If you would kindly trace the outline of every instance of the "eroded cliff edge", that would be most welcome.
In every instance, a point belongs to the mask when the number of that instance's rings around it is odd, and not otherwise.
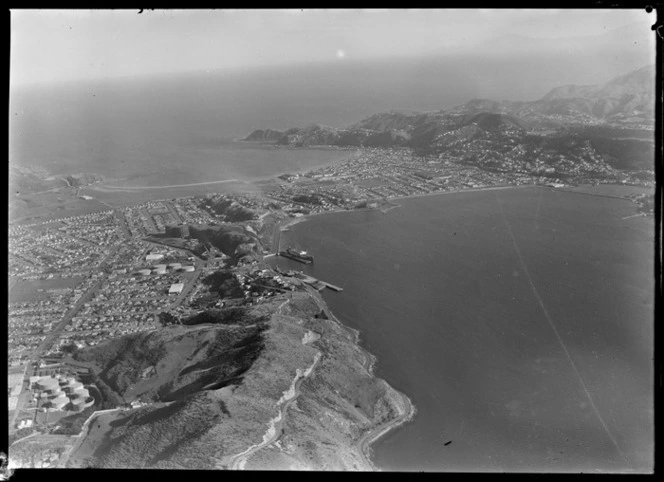
[[[369,444],[387,430],[410,419],[415,411],[408,398],[372,374],[374,358],[358,345],[358,334],[335,320],[318,293],[303,285],[298,290],[275,297],[268,302],[249,307],[244,318],[222,323],[206,323],[189,326],[177,324],[139,335],[126,346],[106,346],[107,354],[102,356],[99,346],[83,356],[108,386],[108,391],[120,398],[147,401],[144,407],[96,414],[84,427],[80,441],[63,463],[68,467],[203,469],[339,470],[375,470],[368,457]],[[135,354],[143,352],[152,354],[143,358]]]

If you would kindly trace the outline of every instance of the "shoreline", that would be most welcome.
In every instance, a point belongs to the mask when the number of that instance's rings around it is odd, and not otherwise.
[[[186,187],[230,183],[235,183],[250,184],[249,182],[238,179],[225,179],[227,180],[210,181],[194,183],[171,185],[149,186],[118,186],[98,184],[94,187],[84,186],[91,190],[116,192],[141,190],[150,189],[168,189]]]
[[[321,212],[308,214],[294,218],[287,218],[282,221],[286,221],[284,225],[279,224],[280,232],[297,224],[305,222],[316,216],[339,213],[351,213],[367,211],[386,213],[402,206],[398,204],[390,204],[390,201],[395,201],[407,199],[449,194],[495,190],[512,189],[535,187],[544,188],[544,186],[533,184],[524,184],[522,185],[492,186],[479,188],[473,188],[445,191],[441,191],[386,198],[387,206],[376,208],[344,209],[337,209]],[[575,192],[573,191],[565,191],[568,192]]]
[[[395,388],[386,380],[375,375],[375,367],[378,360],[376,356],[368,351],[362,344],[360,338],[360,330],[348,326],[339,320],[326,303],[321,294],[317,292],[318,298],[323,303],[319,308],[324,309],[330,320],[338,325],[353,337],[353,342],[361,351],[364,356],[363,366],[370,376],[380,380],[384,383],[388,391],[387,396],[391,406],[397,405],[398,415],[393,419],[372,428],[362,435],[352,444],[368,471],[378,471],[382,470],[371,460],[372,450],[372,445],[388,433],[413,420],[417,413],[417,408],[409,397]],[[278,224],[279,234],[293,226],[307,221],[311,218],[319,215],[343,212],[368,211],[378,211],[385,213],[402,206],[395,204],[383,209],[371,209],[349,210],[343,209],[305,215],[291,219],[287,219],[285,224]],[[506,186],[499,186],[427,193],[391,198],[385,201],[455,193],[469,191],[477,191],[526,187],[539,187],[536,185],[510,185]]]
[[[352,336],[354,345],[358,347],[364,357],[363,366],[370,376],[381,381],[386,387],[388,392],[386,396],[391,406],[397,405],[399,408],[397,417],[382,424],[371,428],[352,444],[366,467],[368,471],[382,471],[371,459],[371,446],[382,437],[391,431],[413,420],[417,412],[417,408],[406,394],[396,389],[386,380],[377,376],[374,371],[378,358],[362,345],[360,338],[360,330],[350,327],[339,320],[329,307],[319,292],[311,292],[312,296],[320,302],[319,306],[328,316],[328,320],[336,324]]]

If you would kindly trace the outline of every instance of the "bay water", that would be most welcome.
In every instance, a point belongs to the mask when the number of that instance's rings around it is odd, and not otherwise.
[[[373,447],[375,463],[383,470],[551,472],[643,472],[653,468],[653,218],[633,217],[636,205],[626,200],[533,187],[454,193],[399,200],[400,206],[385,213],[374,211],[323,214],[294,226],[282,235],[282,245],[308,250],[316,259],[310,267],[280,257],[273,261],[281,267],[297,269],[344,288],[339,294],[326,289],[324,296],[335,315],[344,323],[361,331],[361,344],[378,358],[376,374],[410,397],[418,411],[413,421],[383,436]]]

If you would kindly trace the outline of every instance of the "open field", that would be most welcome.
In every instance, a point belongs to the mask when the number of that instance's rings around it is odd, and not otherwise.
[[[51,290],[56,290],[66,288],[74,288],[83,281],[83,277],[74,277],[70,278],[58,278],[42,280],[10,280],[9,299],[11,303],[34,301],[47,298],[51,295],[46,291]],[[43,292],[38,292],[39,289],[44,290]]]

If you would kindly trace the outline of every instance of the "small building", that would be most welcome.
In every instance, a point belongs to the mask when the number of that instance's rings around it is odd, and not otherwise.
[[[182,271],[187,272],[193,272],[195,271],[195,267],[193,266],[185,266],[181,268]]]
[[[170,288],[168,294],[179,294],[183,291],[184,285],[183,283],[175,283],[177,284],[173,284]]]
[[[164,256],[163,254],[153,253],[152,254],[148,254],[146,257],[146,261],[156,261],[160,260],[164,258]]]
[[[29,419],[23,419],[25,420],[21,420],[17,428],[21,429],[24,428],[28,428],[32,426],[33,424],[33,420]]]

